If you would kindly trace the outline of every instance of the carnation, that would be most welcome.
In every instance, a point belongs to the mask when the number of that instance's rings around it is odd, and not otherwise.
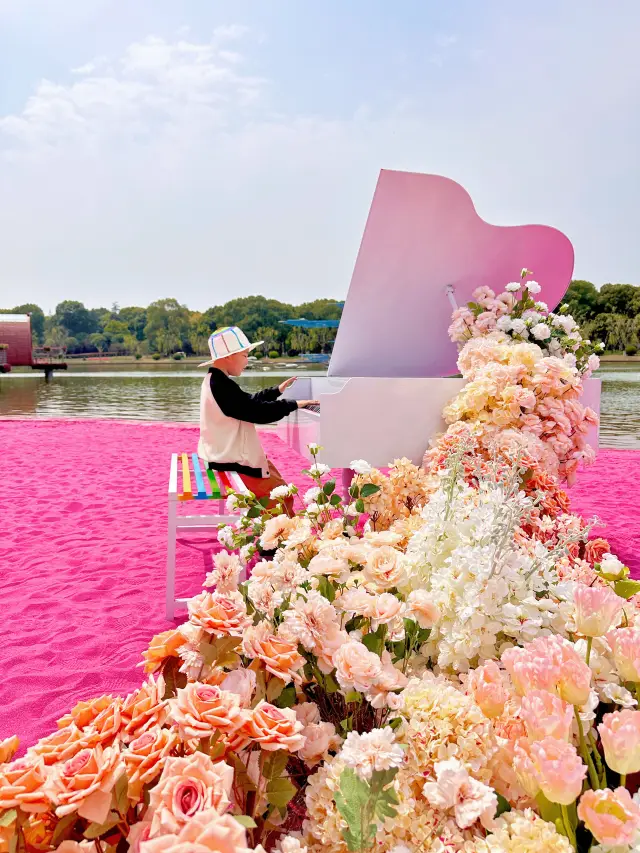
[[[370,779],[373,771],[382,771],[401,766],[404,756],[404,749],[395,742],[393,731],[389,726],[362,734],[355,732],[349,732],[341,750],[340,756],[345,765],[354,769],[361,778]]]

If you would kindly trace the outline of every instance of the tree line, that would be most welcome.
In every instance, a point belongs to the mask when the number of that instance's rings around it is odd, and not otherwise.
[[[8,309],[0,309],[1,313],[30,313],[34,345],[64,346],[70,354],[103,354],[143,356],[168,356],[179,353],[187,355],[208,355],[208,336],[217,328],[229,325],[238,325],[251,340],[264,340],[264,352],[256,351],[256,355],[296,355],[302,352],[326,352],[335,336],[335,329],[328,328],[310,329],[282,325],[280,321],[289,319],[340,320],[343,303],[328,299],[320,299],[295,306],[261,296],[250,296],[232,300],[221,306],[212,307],[203,312],[192,311],[172,298],[155,301],[145,308],[135,306],[89,309],[80,301],[66,300],[58,304],[54,312],[46,315],[38,305],[27,303]]]
[[[192,311],[174,299],[157,300],[145,308],[136,306],[89,309],[82,302],[66,300],[56,306],[55,312],[47,316],[36,304],[23,304],[0,311],[31,314],[34,343],[55,346],[66,346],[70,354],[106,353],[138,356],[149,355],[166,356],[181,352],[190,355],[203,355],[208,353],[207,340],[212,331],[222,326],[238,325],[252,340],[265,340],[263,355],[296,355],[302,352],[327,352],[335,335],[335,329],[306,329],[282,325],[280,321],[289,319],[340,320],[343,303],[327,299],[319,299],[296,306],[261,296],[249,296],[232,300],[221,306],[212,307],[203,312]],[[628,284],[605,284],[598,290],[592,282],[573,280],[563,300],[591,340],[604,343],[608,351],[633,351],[640,348],[640,286]]]

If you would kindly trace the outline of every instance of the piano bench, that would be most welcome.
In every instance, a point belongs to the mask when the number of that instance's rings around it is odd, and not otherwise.
[[[183,452],[171,454],[168,493],[168,540],[166,570],[166,618],[172,620],[175,616],[175,611],[178,606],[184,607],[188,599],[175,597],[176,548],[178,530],[198,530],[217,529],[220,524],[236,522],[241,515],[227,513],[225,504],[229,491],[246,494],[248,491],[239,475],[234,472],[220,472],[207,469],[195,453],[188,454]],[[216,510],[215,514],[191,515],[177,515],[178,502],[193,501],[212,501]]]

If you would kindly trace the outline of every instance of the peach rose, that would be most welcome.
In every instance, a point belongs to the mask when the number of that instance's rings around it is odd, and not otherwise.
[[[79,816],[98,823],[103,823],[108,815],[112,793],[117,779],[124,769],[119,749],[112,747],[103,748],[99,745],[91,749],[84,749],[59,768],[51,783],[52,797],[57,804],[56,813],[59,817],[78,811]]]
[[[177,836],[163,836],[145,841],[140,846],[140,853],[199,853],[255,853],[247,847],[246,830],[230,815],[219,816],[213,809],[201,812],[184,824]]]
[[[336,736],[336,731],[334,725],[328,722],[312,723],[302,730],[302,735],[305,739],[304,745],[298,752],[299,757],[306,763],[308,767],[312,767],[326,759],[330,749],[336,749],[341,740]]]
[[[301,734],[303,727],[296,717],[295,711],[289,708],[280,709],[268,703],[263,700],[257,705],[245,726],[244,731],[250,739],[259,743],[262,749],[269,751],[285,749],[291,752],[295,752],[303,747],[306,739]]]
[[[51,800],[45,792],[48,773],[42,756],[34,759],[20,759],[10,764],[3,765],[0,771],[0,811],[15,808],[19,808],[26,812],[37,813],[43,813],[51,810]]]
[[[420,589],[410,592],[407,598],[407,615],[416,621],[421,629],[431,629],[440,619],[440,612],[437,606],[433,602],[430,595],[425,590]]]
[[[343,536],[344,530],[344,524],[342,519],[333,519],[326,523],[323,528],[321,534],[321,538],[324,540],[335,540]]]
[[[365,577],[370,582],[380,591],[398,586],[405,578],[405,571],[402,560],[402,555],[391,546],[383,545],[372,550],[368,556],[364,570]]]
[[[179,629],[172,629],[153,636],[146,651],[142,655],[144,662],[144,672],[151,673],[159,669],[164,662],[169,657],[177,657],[177,649],[185,643],[185,638],[181,633]]]
[[[97,848],[95,842],[86,840],[79,842],[71,840],[65,840],[57,847],[55,853],[97,853]]]
[[[154,780],[162,771],[164,761],[178,742],[177,734],[167,729],[158,727],[146,732],[130,743],[128,748],[123,754],[128,780],[128,798],[134,805],[141,800],[143,786]]]
[[[349,640],[338,649],[334,655],[334,664],[336,668],[336,675],[341,688],[345,690],[356,690],[362,692],[366,692],[371,688],[382,671],[382,664],[378,655],[369,651],[363,643],[353,640]]]
[[[277,549],[283,540],[286,539],[293,527],[292,520],[285,514],[281,514],[268,520],[265,524],[263,532],[260,541],[260,547],[266,551],[271,551]]]
[[[301,722],[304,727],[320,722],[320,713],[317,704],[313,702],[305,702],[294,705],[294,711],[299,722]]]
[[[224,813],[230,805],[229,795],[233,784],[234,770],[223,761],[214,762],[207,754],[197,752],[185,758],[167,758],[159,782],[150,792],[151,827],[151,838],[168,833],[177,834],[182,827],[199,813],[209,810],[214,810],[216,815]]]
[[[0,742],[0,764],[9,763],[19,748],[19,738],[15,735]]]
[[[222,690],[234,693],[239,697],[241,707],[248,708],[256,686],[256,673],[252,670],[239,668],[228,673],[221,682],[220,686]]]
[[[121,707],[122,709],[122,701],[119,697],[108,706],[95,718],[90,726],[84,732],[88,740],[88,746],[94,746],[98,743],[104,746],[112,745],[115,740],[119,737],[122,726]]]
[[[121,712],[123,725],[123,739],[125,743],[135,739],[149,729],[163,724],[168,714],[168,705],[163,699],[165,688],[164,679],[159,675],[156,680],[152,674],[138,690],[128,696],[123,703]]]
[[[371,616],[372,630],[377,630],[378,626],[383,624],[387,625],[396,620],[403,615],[404,605],[400,600],[390,593],[383,593],[374,597],[370,615]]]
[[[112,695],[103,695],[103,696],[85,701],[79,701],[72,710],[57,721],[58,728],[65,728],[73,723],[81,730],[89,726],[104,710],[109,708],[116,701]]]
[[[305,660],[298,652],[296,643],[274,635],[264,621],[255,626],[249,627],[245,632],[242,643],[243,653],[251,658],[260,660],[271,674],[279,678],[287,684],[292,681],[300,683],[302,679],[299,671],[303,668]]]
[[[242,726],[246,718],[240,706],[240,698],[236,693],[220,689],[218,686],[192,682],[182,689],[178,689],[176,698],[169,700],[171,718],[178,728],[181,737],[186,740],[192,738],[202,739],[211,736],[217,730],[226,735],[231,735]]]
[[[191,623],[201,627],[208,633],[218,637],[232,636],[241,637],[246,629],[253,623],[247,613],[246,605],[241,594],[236,592],[231,592],[224,594],[216,592],[211,593],[206,591],[188,601],[189,614]]]
[[[30,754],[41,755],[48,766],[69,760],[81,750],[88,747],[88,741],[86,736],[75,724],[71,724],[40,740],[29,750]]]
[[[142,843],[150,839],[151,823],[150,819],[133,824],[130,828],[127,840],[129,846],[128,853],[140,853]]]

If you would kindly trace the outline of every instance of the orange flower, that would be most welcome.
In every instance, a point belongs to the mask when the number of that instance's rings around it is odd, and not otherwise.
[[[199,626],[209,633],[217,637],[230,636],[241,637],[245,629],[251,624],[251,620],[247,613],[245,602],[241,594],[232,592],[224,594],[216,592],[204,592],[188,601],[188,606],[191,623]]]
[[[302,724],[298,721],[294,710],[288,708],[280,709],[268,703],[263,700],[257,705],[244,729],[249,738],[259,743],[262,749],[269,751],[285,749],[292,753],[303,747],[306,739],[301,733],[303,728]]]
[[[152,674],[147,681],[136,691],[128,696],[125,700],[121,710],[123,729],[123,738],[126,744],[135,739],[149,729],[163,724],[167,716],[168,708],[163,698],[165,687],[164,679],[160,676],[155,680]]]
[[[180,736],[185,739],[209,737],[217,730],[226,735],[230,735],[240,729],[246,718],[246,713],[242,710],[239,695],[231,691],[221,690],[219,686],[192,682],[182,689],[178,689],[176,697],[169,701],[171,719],[178,727]]]
[[[584,553],[584,557],[586,561],[592,564],[600,562],[604,554],[610,552],[610,545],[606,539],[598,537],[588,541],[585,545]]]
[[[57,803],[56,814],[60,817],[77,811],[79,816],[98,823],[103,823],[108,815],[113,788],[118,777],[124,769],[119,750],[113,747],[103,748],[99,745],[92,749],[84,749],[59,768],[52,781],[51,787],[53,799]]]
[[[153,636],[146,651],[141,654],[144,660],[144,671],[147,673],[152,673],[159,669],[167,657],[177,657],[177,649],[186,642],[185,637],[180,633],[179,629],[172,629]]]
[[[67,761],[88,745],[86,736],[75,724],[71,724],[40,740],[29,752],[42,756],[46,765],[52,765],[62,761]]]
[[[178,738],[175,733],[167,729],[157,727],[146,732],[129,744],[129,748],[123,754],[128,780],[128,796],[132,803],[137,804],[141,799],[143,786],[154,780],[162,771],[164,761],[178,742]]]
[[[0,765],[9,762],[17,751],[19,747],[19,738],[15,735],[0,742]]]
[[[47,771],[44,761],[40,756],[32,760],[26,759],[20,759],[8,765],[4,765],[0,771],[0,811],[18,807],[26,812],[37,813],[43,813],[49,811],[51,807],[51,801],[45,793],[45,784],[47,780]]]
[[[223,761],[214,762],[209,756],[199,751],[186,758],[167,758],[159,783],[150,792],[150,808],[152,816],[151,836],[169,833],[176,834],[185,823],[194,818],[198,813],[213,809],[217,815],[224,813],[230,805],[230,796],[235,771]]]
[[[297,644],[271,633],[267,624],[262,622],[255,626],[251,626],[245,631],[242,644],[244,654],[253,659],[258,659],[264,663],[266,669],[275,676],[287,683],[292,681],[301,682],[302,678],[299,672],[305,664],[304,658],[297,652]]]
[[[81,701],[68,713],[58,720],[58,728],[65,728],[73,723],[80,729],[84,729],[92,723],[98,715],[111,706],[114,702],[114,698],[108,694],[103,696],[86,701]]]
[[[32,815],[27,823],[23,825],[23,830],[28,849],[36,851],[41,851],[49,850],[57,822],[56,816],[51,812]]]
[[[88,741],[88,746],[92,747],[99,743],[104,746],[111,745],[120,734],[122,723],[121,711],[122,705],[122,701],[119,697],[109,705],[95,718],[93,722],[85,731]]]

